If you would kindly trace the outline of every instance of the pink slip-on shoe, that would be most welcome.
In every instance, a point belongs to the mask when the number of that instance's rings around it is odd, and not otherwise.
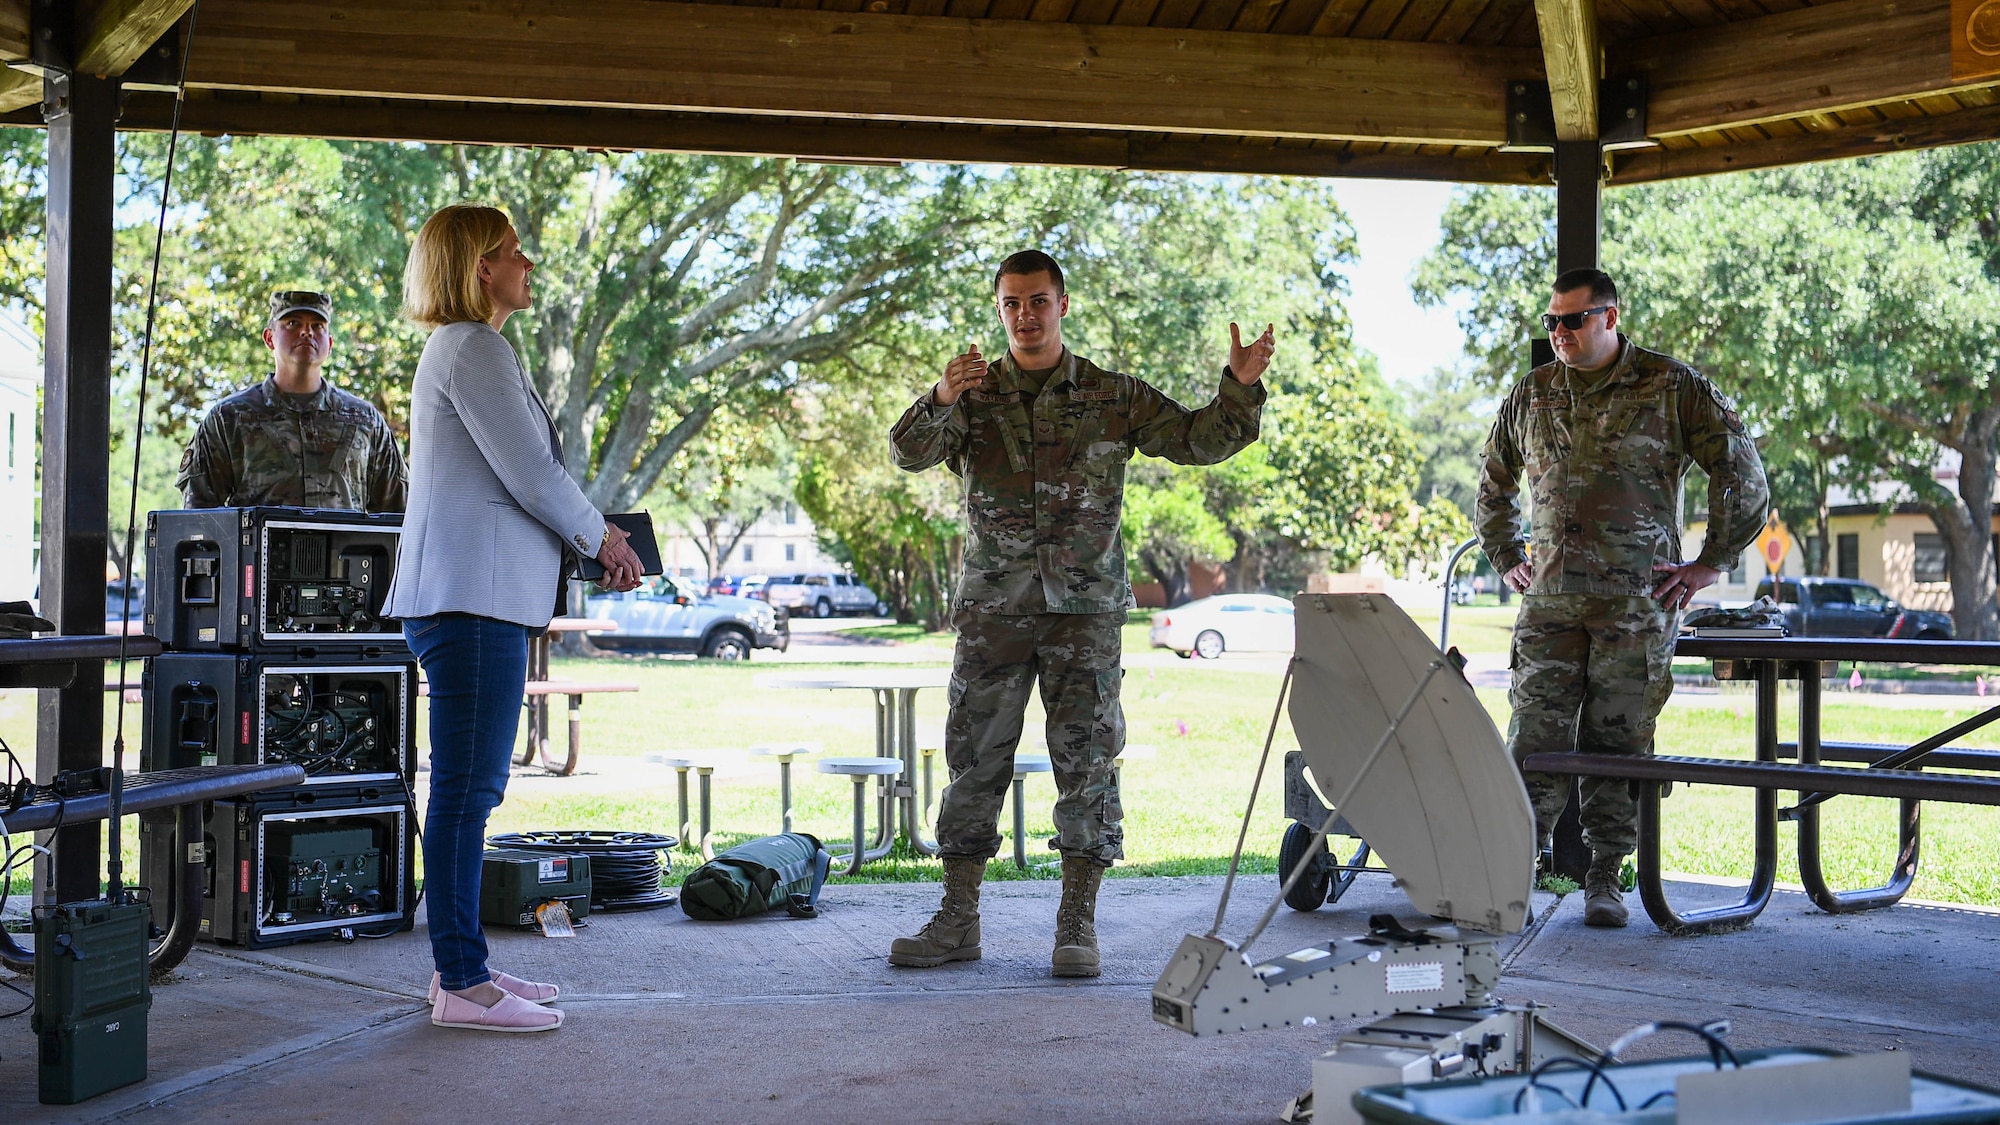
[[[502,972],[492,971],[490,975],[491,982],[504,991],[535,1004],[544,1005],[555,1003],[560,991],[556,985],[527,981]],[[435,1006],[441,987],[441,975],[434,971],[427,994],[427,1001]]]
[[[510,1033],[528,1033],[555,1030],[563,1024],[564,1013],[557,1009],[538,1006],[510,993],[504,995],[500,1001],[490,1007],[485,1007],[447,991],[441,991],[433,1008],[432,1022],[435,1026]]]

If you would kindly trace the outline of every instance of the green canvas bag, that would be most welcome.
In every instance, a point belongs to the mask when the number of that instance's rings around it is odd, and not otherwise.
[[[757,839],[726,850],[689,874],[682,884],[680,902],[686,915],[697,920],[726,920],[740,918],[782,907],[795,918],[817,917],[816,898],[829,873],[832,858],[815,836],[803,833],[790,833]]]

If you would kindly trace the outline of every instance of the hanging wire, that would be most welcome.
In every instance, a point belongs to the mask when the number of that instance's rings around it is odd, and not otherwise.
[[[151,358],[157,308],[157,292],[182,112],[185,104],[188,65],[201,0],[194,0],[189,9],[187,32],[183,39],[169,138],[148,287],[139,384],[134,424],[133,456],[123,557],[126,563],[121,603],[116,709],[113,748],[111,845],[108,865],[109,885],[107,898],[113,903],[124,902],[122,850],[118,823],[122,808],[125,702],[128,683],[130,620],[132,582],[130,573],[135,551],[136,522]]]

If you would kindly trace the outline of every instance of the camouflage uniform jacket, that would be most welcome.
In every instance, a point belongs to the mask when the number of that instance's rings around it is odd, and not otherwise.
[[[985,389],[969,389],[950,408],[937,405],[934,389],[918,399],[892,428],[891,442],[896,465],[915,472],[943,462],[963,480],[967,527],[963,572],[953,609],[1005,614],[1122,612],[1132,601],[1120,530],[1126,464],[1134,450],[1182,464],[1215,464],[1256,441],[1266,392],[1261,384],[1242,385],[1225,372],[1216,398],[1200,410],[1189,410],[1138,378],[1106,371],[1066,350],[1041,392],[1029,400],[1011,354],[990,368]]]
[[[1531,594],[1588,594],[1647,597],[1655,586],[1654,563],[1680,564],[1683,482],[1691,462],[1710,473],[1708,534],[1697,562],[1719,570],[1731,569],[1762,527],[1770,495],[1760,457],[1733,408],[1704,376],[1671,357],[1637,347],[1621,336],[1623,351],[1615,364],[1588,390],[1560,361],[1536,368],[1504,399],[1486,443],[1475,516],[1481,547],[1502,575],[1528,559],[1527,542],[1534,543]],[[1532,529],[1524,541],[1519,495],[1524,471],[1531,500]]]
[[[279,390],[273,378],[224,398],[210,410],[184,454],[177,482],[189,507],[273,505],[375,511],[403,511],[408,473],[394,437],[383,417],[367,402],[326,382],[310,399],[297,403]]]

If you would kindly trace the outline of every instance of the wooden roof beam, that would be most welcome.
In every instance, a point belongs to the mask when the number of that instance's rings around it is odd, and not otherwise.
[[[192,5],[193,0],[101,0],[93,14],[77,54],[76,71],[101,76],[121,75],[181,19]]]
[[[1903,118],[1899,120],[1713,147],[1677,147],[1616,154],[1610,183],[1614,186],[1722,173],[1988,141],[2000,135],[2000,104],[1938,115]]]
[[[214,96],[190,98],[183,110],[182,128],[204,133],[292,135],[355,140],[422,140],[431,142],[783,156],[832,161],[912,161],[1059,165],[1159,171],[1419,179],[1501,183],[1547,183],[1548,157],[1477,149],[1454,155],[1355,151],[1340,145],[1295,146],[1172,137],[1128,137],[1094,132],[886,126],[863,123],[536,108],[517,109],[467,104],[245,99]],[[120,128],[164,131],[172,115],[170,95],[136,92],[129,97]]]
[[[88,28],[82,33],[74,66],[75,71],[99,76],[120,76],[184,16],[193,0],[104,0],[93,6],[86,5],[78,14]],[[26,58],[31,53],[29,39],[29,0],[0,0],[0,61]],[[42,80],[29,73],[9,69],[0,71],[0,114],[38,104],[42,97]]]
[[[188,63],[194,88],[749,114],[1496,146],[1504,142],[1504,82],[1540,76],[1539,53],[1522,49],[1127,27],[883,15],[631,0],[516,0],[469,17],[464,6],[411,4],[408,0],[206,0]]]
[[[1950,0],[1840,0],[1830,3],[1617,46],[1609,52],[1613,75],[1643,74],[1649,77],[1648,134],[1657,137],[1674,136],[1862,107],[1990,83],[1952,81],[1950,57]]]
[[[0,0],[0,62],[24,59],[29,55],[29,14],[30,0]]]
[[[1599,80],[1603,73],[1594,0],[1536,0],[1535,7],[1557,138],[1563,141],[1587,141],[1599,138]]]
[[[29,24],[30,0],[0,0],[0,67],[11,61],[26,59],[30,55]],[[41,81],[30,74],[6,68],[0,68],[0,114],[40,101]]]

